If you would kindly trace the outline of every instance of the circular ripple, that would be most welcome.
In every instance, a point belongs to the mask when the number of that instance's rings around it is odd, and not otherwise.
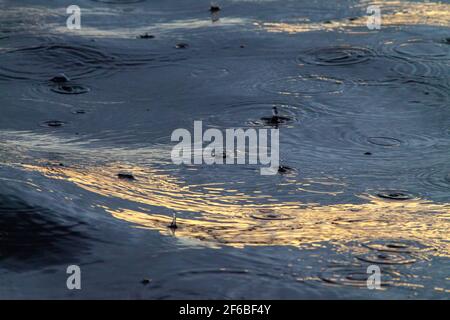
[[[420,197],[410,192],[403,190],[387,189],[382,190],[372,191],[367,194],[367,195],[362,197],[367,197],[370,199],[380,199],[398,201],[416,200],[420,199]]]
[[[367,287],[367,282],[369,275],[367,272],[367,267],[362,265],[356,264],[351,265],[333,266],[325,270],[320,274],[319,278],[326,283],[340,286]],[[381,282],[381,286],[384,287],[392,285],[393,281],[399,279],[400,275],[396,272],[387,270],[383,270],[383,281]]]
[[[427,61],[403,59],[396,59],[398,60],[391,69],[396,73],[402,76],[411,77],[440,78],[449,74],[448,67],[441,63],[434,61]]]
[[[298,61],[310,64],[324,66],[341,66],[354,64],[363,63],[373,58],[375,54],[372,50],[365,48],[360,47],[344,46],[338,46],[334,47],[329,47],[316,49],[312,49],[307,51],[298,57]]]
[[[347,118],[350,116],[360,118],[365,120],[374,119],[398,118],[400,120],[407,118],[413,118],[422,119],[424,115],[430,112],[446,112],[448,106],[450,102],[450,96],[448,93],[448,89],[444,84],[437,81],[431,81],[423,79],[417,79],[394,78],[390,81],[378,82],[367,82],[363,84],[351,86],[351,90],[345,90],[341,95],[323,96],[319,97],[321,104],[325,105],[328,113]]]
[[[402,143],[402,141],[398,139],[389,137],[370,137],[367,139],[369,143],[380,146],[387,147],[396,147],[401,145]]]
[[[57,44],[46,44],[44,45],[34,46],[11,50],[0,54],[0,78],[10,80],[14,79],[27,80],[47,80],[51,78],[56,74],[63,73],[69,75],[73,79],[99,76],[111,73],[115,66],[116,58],[92,47],[79,45]]]
[[[417,260],[411,256],[405,253],[382,252],[377,253],[368,253],[363,255],[359,255],[355,257],[362,261],[370,263],[379,264],[397,265],[400,264],[411,264],[416,262]]]
[[[422,190],[428,194],[429,194],[432,200],[443,203],[450,203],[450,168],[448,164],[433,164],[429,166],[417,168],[416,170],[411,170],[411,172],[415,178]],[[445,148],[443,151],[445,152]]]
[[[292,76],[283,78],[276,78],[263,82],[258,83],[256,86],[261,90],[270,93],[295,96],[306,95],[329,94],[338,93],[342,92],[347,84],[342,80],[334,78],[316,75],[311,75],[305,76],[300,75],[296,76]]]
[[[251,218],[259,220],[290,220],[294,219],[293,217],[283,214],[278,213],[271,210],[267,210],[261,209],[257,211],[259,212],[250,215]]]
[[[432,167],[434,168],[425,168],[420,170],[416,175],[417,179],[425,186],[436,190],[449,191],[450,189],[450,172],[449,174],[450,169],[447,167],[442,168],[438,168]]]
[[[401,56],[412,58],[415,58],[431,60],[444,60],[450,58],[450,48],[446,44],[439,42],[430,41],[415,39],[404,43],[396,44],[392,47],[393,51]]]
[[[411,254],[415,254],[430,251],[434,249],[414,241],[401,240],[395,241],[384,241],[378,240],[380,241],[375,241],[364,243],[361,245],[372,250],[383,252],[404,253]]]

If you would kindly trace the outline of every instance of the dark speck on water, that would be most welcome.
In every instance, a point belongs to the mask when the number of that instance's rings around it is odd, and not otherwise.
[[[128,173],[118,173],[117,175],[119,179],[130,180],[135,180],[135,178],[132,174]]]
[[[65,121],[55,120],[51,120],[43,122],[43,125],[50,127],[61,127],[65,125],[66,123]]]
[[[283,174],[290,173],[295,171],[294,169],[288,166],[282,165],[281,164],[278,168],[278,173]]]
[[[146,33],[142,35],[137,36],[139,37],[137,38],[144,39],[151,39],[155,38],[155,36],[147,33]]]
[[[173,218],[171,222],[168,226],[168,228],[173,229],[177,229],[178,227],[176,220],[176,213],[174,213],[173,216]]]
[[[219,12],[221,10],[219,6],[217,5],[211,5],[210,8],[210,12],[215,13],[215,12]]]

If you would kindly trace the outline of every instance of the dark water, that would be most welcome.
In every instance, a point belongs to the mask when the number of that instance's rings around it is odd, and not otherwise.
[[[67,30],[65,8],[74,1],[0,1],[0,298],[9,298],[351,298],[427,298],[448,299],[450,290],[450,92],[450,2],[390,1],[288,1],[240,0],[220,1],[221,12],[210,15],[208,1],[79,0],[82,30]],[[177,128],[192,128],[194,120],[203,120],[204,125],[221,129],[233,127],[267,127],[274,106],[280,112],[280,155],[286,171],[274,176],[261,176],[255,166],[172,165],[170,134]],[[66,268],[75,263],[82,269],[82,291],[66,290]],[[377,3],[382,9],[382,30],[367,30],[366,8]],[[367,266],[375,264],[382,269],[382,290],[367,290]],[[178,216],[176,231],[168,228],[174,213]],[[135,179],[118,179],[118,173],[132,174]],[[63,73],[69,81],[55,78]],[[141,279],[152,280],[144,286]]]

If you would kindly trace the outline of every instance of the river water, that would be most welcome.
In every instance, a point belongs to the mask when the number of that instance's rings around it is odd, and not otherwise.
[[[0,298],[239,299],[348,299],[449,299],[450,287],[450,2],[392,1],[220,0],[220,11],[211,13],[209,0],[82,0],[76,1],[0,0]],[[271,116],[273,106],[287,120],[279,124],[281,163],[290,170],[263,177],[255,165],[175,165],[171,160],[171,134],[177,127],[192,130],[194,121],[201,120],[206,128],[272,128],[264,119]],[[68,265],[80,266],[82,290],[67,290]],[[81,8],[81,29],[68,29],[66,7],[75,4]],[[381,9],[381,29],[367,28],[367,8],[373,4]],[[369,265],[381,268],[381,289],[368,290]],[[48,80],[63,73],[71,80],[60,84]],[[176,213],[178,229],[167,228]],[[120,179],[119,173],[133,174],[133,179]]]

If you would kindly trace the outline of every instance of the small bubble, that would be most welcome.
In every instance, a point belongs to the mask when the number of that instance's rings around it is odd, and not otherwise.
[[[90,90],[89,88],[79,85],[71,84],[67,84],[63,83],[58,85],[51,88],[52,91],[61,94],[83,94],[89,92]]]

